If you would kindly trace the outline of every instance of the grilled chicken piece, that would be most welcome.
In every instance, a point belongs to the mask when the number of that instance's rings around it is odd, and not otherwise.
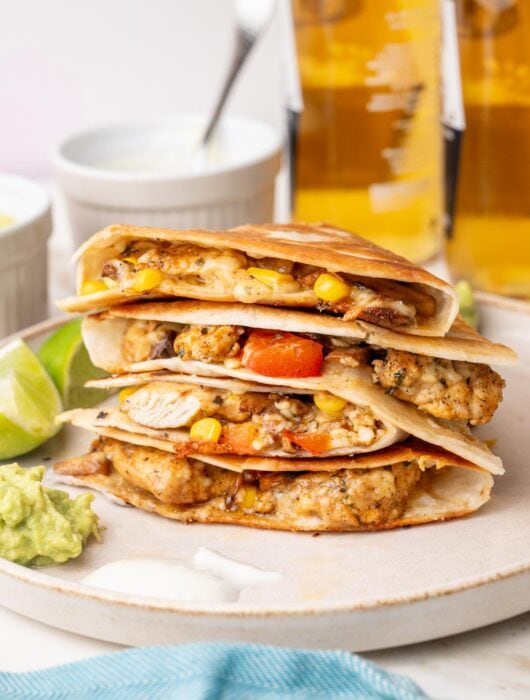
[[[257,392],[235,393],[228,390],[203,387],[193,385],[153,381],[137,390],[120,404],[120,410],[128,414],[131,419],[138,423],[155,429],[176,428],[189,425],[200,418],[214,415],[219,418],[235,423],[241,423],[261,414],[268,409],[274,410],[275,404],[286,411],[290,409],[300,415],[302,410],[306,411],[307,407],[304,403],[295,399],[285,398],[278,394],[270,394]],[[294,406],[303,407],[295,410]]]
[[[102,278],[107,278],[119,282],[120,280],[124,280],[130,277],[134,271],[134,267],[131,262],[127,262],[117,259],[113,259],[106,262],[103,267],[101,274]]]
[[[336,348],[326,355],[326,365],[338,363],[343,366],[355,368],[360,367],[365,367],[369,365],[371,352],[370,348],[354,346],[352,347],[338,347]]]
[[[233,357],[239,353],[241,349],[238,339],[244,332],[243,328],[236,326],[208,326],[194,325],[182,327],[177,324],[165,323],[154,321],[134,320],[128,327],[121,340],[121,348],[124,359],[130,363],[140,362],[151,359],[177,356],[185,360],[196,360],[222,363],[225,359]]]
[[[348,404],[335,416],[327,415],[318,408],[310,396],[304,401],[299,398],[272,393],[249,392],[237,394],[228,390],[154,381],[138,389],[121,404],[119,409],[140,425],[157,430],[164,430],[188,426],[201,418],[214,416],[221,421],[222,431],[219,444],[235,454],[257,454],[264,450],[281,449],[294,454],[304,448],[303,435],[321,436],[321,443],[312,444],[316,452],[332,449],[370,445],[379,437],[381,427],[370,408]]]
[[[139,270],[149,268],[159,270],[165,277],[173,277],[181,279],[190,278],[198,279],[205,284],[214,284],[218,282],[232,285],[235,272],[247,268],[248,262],[246,256],[238,251],[202,247],[192,244],[173,244],[166,242],[159,242],[155,244],[149,241],[139,241],[132,245],[123,252],[121,258],[114,258],[106,261],[102,269],[102,276],[108,277],[126,285],[133,280],[135,273]]]
[[[350,304],[348,308],[343,308],[343,303],[340,302],[332,309],[343,313],[343,321],[354,320],[358,318],[380,326],[389,328],[404,327],[414,325],[415,311],[414,307],[401,301],[380,299],[370,303],[359,312],[355,304]]]
[[[233,357],[238,354],[241,349],[238,340],[245,330],[241,327],[228,325],[220,326],[208,326],[195,325],[188,326],[179,333],[174,342],[174,351],[177,356],[185,360],[197,360],[205,362],[216,362],[221,363],[227,358]]]
[[[272,257],[252,257],[235,250],[204,247],[189,243],[172,243],[161,241],[137,241],[130,244],[120,256],[105,261],[101,270],[102,277],[117,281],[122,289],[132,286],[138,270],[151,269],[160,271],[165,281],[181,281],[193,286],[204,286],[217,294],[230,292],[241,301],[254,303],[270,293],[268,286],[248,273],[248,267],[257,267],[287,273],[291,278],[278,283],[276,291],[285,293],[305,291],[309,292],[309,305],[341,314],[346,321],[359,318],[384,326],[415,326],[418,317],[429,318],[436,313],[436,301],[433,296],[413,286],[383,279],[375,280],[349,275],[342,275],[351,286],[351,295],[335,304],[323,302],[313,293],[314,282],[326,269]]]
[[[329,523],[372,526],[397,518],[403,513],[407,502],[421,475],[420,469],[416,463],[399,463],[393,466],[363,470],[343,470],[335,472],[308,472],[301,474],[261,474],[259,480],[259,487],[252,509],[255,513],[273,513],[304,517],[313,516]],[[235,498],[236,505],[240,499]]]
[[[354,320],[358,318],[385,326],[392,327],[396,325],[408,326],[415,323],[416,311],[412,298],[409,302],[400,300],[399,288],[391,288],[388,294],[365,285],[360,282],[349,279],[352,290],[351,295],[340,301],[332,304],[322,303],[323,307],[337,313],[342,314],[343,320]],[[316,267],[314,270],[296,278],[304,288],[312,288],[323,270]]]
[[[379,279],[371,279],[369,283],[370,287],[381,294],[386,296],[391,299],[400,300],[408,304],[412,304],[416,310],[418,315],[425,318],[431,318],[436,312],[436,301],[434,297],[427,293],[411,286],[407,284],[402,284],[391,280]]]
[[[54,463],[54,471],[60,474],[74,476],[101,474],[106,475],[110,472],[111,465],[104,452],[100,451],[93,451],[88,454],[75,458],[59,461]]]
[[[294,520],[297,515],[305,519],[313,516],[321,523],[337,529],[362,526],[373,527],[400,517],[419,480],[429,478],[422,474],[417,462],[402,462],[389,467],[382,467],[364,470],[343,470],[332,472],[279,473],[247,472],[240,474],[205,464],[197,460],[181,460],[170,454],[153,448],[135,446],[109,438],[100,438],[95,448],[104,452],[118,473],[131,484],[149,492],[163,502],[178,505],[204,504],[207,509],[211,500],[212,511],[224,508]],[[163,481],[174,484],[173,490],[159,488]]]
[[[201,391],[189,385],[183,385],[164,382],[153,382],[138,389],[119,406],[121,411],[128,414],[131,419],[142,425],[157,429],[176,428],[189,424],[197,416],[201,409],[201,401],[196,394]]]
[[[206,248],[190,244],[159,244],[155,247],[152,247],[138,257],[138,267],[147,267],[157,269],[166,275],[177,277],[198,277],[205,282],[217,280],[233,283],[233,275],[237,270],[246,268],[249,264],[244,254],[237,251],[226,249]]]
[[[413,403],[423,411],[437,418],[467,421],[473,425],[485,424],[490,421],[501,400],[504,383],[503,379],[487,365],[433,358],[402,351],[388,350],[384,359],[373,361],[373,379],[397,398]]]
[[[164,357],[169,357],[174,355],[172,344],[179,327],[175,324],[170,324],[153,321],[136,320],[129,325],[121,340],[121,348],[124,359],[129,363],[134,363]]]
[[[258,258],[251,258],[251,265],[255,267],[274,270],[283,273],[292,274],[296,266],[295,262],[289,260],[269,257],[260,257]]]
[[[195,460],[178,458],[173,454],[152,448],[133,445],[108,438],[100,437],[93,446],[99,451],[103,451],[118,473],[131,484],[152,494],[161,502],[179,505],[204,502],[219,495],[223,495],[232,487],[239,475],[236,473],[214,467]]]

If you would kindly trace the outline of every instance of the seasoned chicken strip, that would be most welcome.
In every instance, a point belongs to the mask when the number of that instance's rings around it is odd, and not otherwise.
[[[180,326],[176,324],[137,320],[130,324],[121,340],[121,350],[126,361],[131,363],[154,359],[177,356],[186,360],[199,360],[205,362],[215,362],[222,363],[225,359],[233,357],[238,354],[241,349],[238,341],[244,332],[243,328],[236,326],[206,326],[202,325]]]
[[[176,355],[185,360],[197,360],[205,362],[221,362],[238,354],[241,349],[238,340],[245,330],[237,326],[209,326],[193,325],[184,328],[176,337],[173,347]]]
[[[225,494],[233,485],[238,475],[194,460],[178,458],[174,455],[151,448],[145,448],[103,437],[96,440],[92,446],[92,451],[103,452],[116,471],[129,483],[152,494],[162,502],[182,505],[207,501],[217,496]]]
[[[303,451],[317,454],[335,449],[362,447],[368,447],[381,437],[383,427],[370,408],[346,403],[332,414],[326,413],[317,407],[312,395],[295,397],[273,393],[246,392],[238,394],[224,389],[193,386],[168,382],[154,381],[141,387],[120,404],[120,410],[139,425],[158,430],[188,427],[203,417],[213,417],[220,421],[221,431],[218,445],[237,454],[258,454],[268,450],[280,450],[294,455]]]
[[[271,286],[260,280],[255,273],[256,268],[284,273],[271,281],[275,293],[296,296],[295,305],[314,307],[340,315],[346,320],[359,318],[387,327],[415,327],[419,318],[431,318],[437,311],[434,297],[409,285],[383,280],[370,280],[343,275],[350,285],[351,293],[337,303],[331,303],[318,296],[313,289],[315,282],[326,269],[271,257],[255,258],[236,250],[211,248],[188,243],[172,243],[160,241],[132,241],[120,256],[104,261],[101,270],[101,280],[112,282],[128,293],[134,293],[137,274],[143,270],[156,270],[161,277],[153,287],[157,291],[151,293],[151,288],[142,292],[150,296],[174,296],[174,284],[185,283],[187,294],[195,287],[215,295],[232,293],[234,299],[248,303],[267,303],[272,293]],[[276,303],[274,294],[270,303]]]
[[[501,400],[504,383],[503,379],[487,365],[433,358],[402,351],[388,350],[384,359],[373,361],[373,379],[397,398],[413,403],[422,410],[437,418],[467,421],[473,425],[485,424],[490,421]]]
[[[89,454],[78,457],[62,460],[55,462],[54,467],[55,473],[73,476],[93,474],[101,474],[105,475],[109,473],[111,467],[110,463],[104,453],[93,449]]]
[[[150,493],[160,500],[177,505],[212,502],[212,511],[223,509],[287,519],[314,517],[330,529],[371,528],[399,518],[403,512],[420,479],[428,479],[428,474],[423,476],[417,462],[401,462],[390,466],[363,470],[345,469],[334,472],[272,473],[264,472],[244,472],[240,474],[217,467],[208,466],[197,460],[179,460],[169,453],[148,447],[135,446],[110,438],[101,437],[93,444],[93,449],[104,452],[116,471],[129,483]],[[161,481],[179,483],[180,488],[160,490]],[[158,480],[152,478],[156,470]]]
[[[184,326],[174,323],[138,320],[132,320],[121,338],[121,350],[123,357],[128,363],[141,362],[149,359],[173,357],[177,356],[185,360],[195,360],[222,364],[226,360],[234,360],[240,353],[245,342],[245,334],[249,329],[232,325],[188,325]],[[343,364],[353,367],[369,365],[371,358],[371,350],[366,347],[361,347],[352,340],[323,336],[317,339],[323,345],[326,356],[331,359],[335,354]]]
[[[216,283],[231,284],[236,271],[246,267],[247,263],[245,255],[233,250],[208,249],[192,244],[174,244],[158,242],[155,246],[151,242],[141,241],[130,245],[122,255],[122,259],[114,258],[106,261],[102,269],[102,276],[126,284],[132,280],[136,271],[147,268],[158,270],[163,274],[171,277],[190,278],[196,282],[211,283],[214,287]]]
[[[416,318],[416,309],[412,301],[408,302],[399,298],[399,294],[393,295],[396,291],[395,287],[391,289],[390,294],[380,292],[358,281],[351,280],[351,295],[340,301],[333,304],[320,302],[319,307],[341,314],[345,321],[361,318],[367,321],[389,327],[414,325]],[[298,279],[304,288],[311,289],[323,270],[317,269]]]
[[[349,367],[364,367],[372,365],[372,380],[397,398],[414,404],[423,411],[437,418],[455,421],[465,421],[473,425],[481,425],[490,421],[501,400],[504,383],[501,377],[488,366],[483,364],[434,358],[399,350],[386,350],[382,359],[373,359],[375,354],[382,352],[340,339],[319,338],[322,342],[327,368],[334,362]],[[136,362],[162,356],[169,357],[177,354],[184,359],[218,363],[240,362],[240,352],[246,341],[245,329],[238,326],[179,326],[175,324],[136,320],[132,322],[122,338],[122,349],[125,361]]]
[[[274,406],[274,401],[279,399],[280,395],[254,392],[236,393],[223,389],[209,388],[186,384],[153,381],[137,389],[120,404],[120,410],[126,413],[136,422],[156,429],[175,428],[189,425],[200,418],[212,416],[232,422],[239,423],[249,420],[253,415],[257,415]]]
[[[150,359],[156,359],[173,355],[173,341],[178,332],[178,326],[175,324],[168,324],[155,321],[146,321],[140,320],[130,325],[121,340],[121,349],[125,360],[132,363],[139,362]]]
[[[335,472],[307,472],[303,474],[265,474],[261,476],[251,511],[258,513],[273,513],[281,517],[290,514],[302,517],[315,516],[327,523],[361,526],[374,526],[399,517],[404,512],[407,501],[422,474],[416,463],[399,463],[392,466],[365,470],[342,470]],[[240,505],[242,500],[251,501],[246,494],[238,494],[235,500],[236,505]]]
[[[218,280],[225,283],[232,283],[234,272],[247,266],[247,261],[245,255],[237,251],[228,249],[207,249],[191,244],[159,244],[155,247],[152,247],[138,257],[138,265],[157,269],[164,273],[172,276],[187,277],[194,277],[205,282],[212,282]]]

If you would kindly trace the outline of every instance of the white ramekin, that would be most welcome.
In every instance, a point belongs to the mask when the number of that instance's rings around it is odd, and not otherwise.
[[[127,124],[100,128],[70,137],[54,152],[52,160],[55,179],[63,193],[75,244],[79,245],[96,231],[111,223],[125,223],[182,228],[204,227],[213,229],[273,220],[275,178],[280,166],[282,145],[280,136],[270,126],[250,119],[228,115],[222,121],[214,148],[219,148],[226,156],[205,172],[194,172],[191,166],[178,170],[167,167],[130,170],[102,167],[102,163],[122,160],[132,153],[152,151],[160,156],[169,150],[187,147],[196,142],[205,121],[204,115],[182,114],[171,118],[140,124]]]
[[[47,242],[52,230],[50,202],[49,196],[42,187],[27,179],[12,175],[0,174],[0,212],[13,218],[14,222],[6,227],[0,228],[0,338],[8,335],[45,318],[48,312],[47,303]]]

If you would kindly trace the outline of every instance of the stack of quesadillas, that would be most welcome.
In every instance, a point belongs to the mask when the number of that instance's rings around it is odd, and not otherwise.
[[[502,398],[503,380],[488,364],[514,364],[517,356],[508,348],[483,339],[458,316],[458,303],[454,288],[419,267],[352,234],[326,225],[268,225],[220,231],[178,231],[117,225],[98,233],[79,250],[78,296],[63,301],[63,309],[91,313],[83,321],[83,338],[94,365],[113,373],[109,378],[91,382],[91,386],[120,389],[118,402],[111,408],[69,411],[62,419],[98,434],[89,454],[56,464],[56,472],[79,483],[106,491],[133,505],[176,520],[243,524],[267,528],[320,531],[375,530],[452,518],[472,513],[488,500],[494,475],[503,473],[502,461],[472,434],[471,427],[489,422]]]

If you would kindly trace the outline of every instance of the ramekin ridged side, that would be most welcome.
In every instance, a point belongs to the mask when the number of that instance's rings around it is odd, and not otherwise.
[[[0,231],[0,337],[4,337],[46,318],[48,314],[48,256],[47,247],[52,228],[50,202],[47,194],[41,187],[30,181],[12,175],[0,175],[0,188],[5,182],[17,188],[17,202],[14,223]],[[26,214],[19,213],[24,207],[24,198],[26,192],[28,201]]]

